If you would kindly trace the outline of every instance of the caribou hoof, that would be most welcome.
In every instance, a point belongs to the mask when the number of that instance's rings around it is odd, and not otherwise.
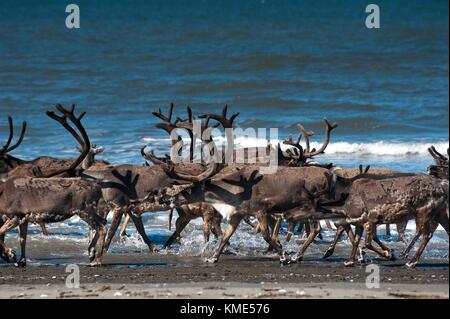
[[[15,263],[17,263],[17,260],[16,253],[13,249],[9,249],[5,252],[6,258],[7,256],[8,261],[12,261],[11,260]]]
[[[283,265],[289,265],[291,263],[291,259],[289,257],[285,256],[281,256],[279,262],[280,260],[280,264]]]
[[[96,252],[95,250],[91,250],[89,253],[89,262],[93,262],[95,260],[96,256]]]
[[[18,262],[13,265],[16,265],[14,266],[18,268],[22,268],[26,267],[26,260],[21,258]]]
[[[301,263],[301,262],[303,258],[303,256],[301,256],[295,255],[291,257],[290,262],[291,263]]]
[[[362,265],[366,264],[366,253],[363,249],[359,248],[358,261],[358,262]]]
[[[418,262],[414,262],[410,261],[412,262],[407,262],[405,265],[406,267],[412,269],[416,267],[417,263]]]
[[[353,261],[355,260],[347,260],[344,262],[344,266],[347,267],[354,267],[355,262]]]
[[[97,260],[90,262],[89,265],[91,267],[98,267],[102,265],[102,262]]]
[[[334,248],[328,248],[323,257],[323,259],[325,259],[333,255],[334,251]]]
[[[212,258],[207,258],[206,257],[205,262],[210,263],[218,263],[218,258],[216,257],[210,257]]]

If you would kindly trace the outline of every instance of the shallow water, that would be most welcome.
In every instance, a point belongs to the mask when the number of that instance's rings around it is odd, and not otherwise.
[[[115,238],[106,257],[106,264],[121,267],[127,265],[134,267],[154,266],[165,267],[165,256],[178,256],[184,258],[194,257],[199,262],[212,255],[218,243],[212,236],[210,243],[204,244],[201,218],[190,223],[182,234],[181,245],[175,244],[169,249],[162,249],[162,246],[171,234],[167,226],[167,213],[151,213],[144,215],[146,232],[159,250],[158,258],[153,258],[147,262],[144,257],[150,255],[148,248],[136,232],[133,225],[127,229],[128,237]],[[30,265],[62,265],[74,263],[87,264],[87,226],[76,217],[66,223],[52,224],[48,225],[49,236],[43,236],[40,232],[40,228],[34,225],[30,229],[30,236],[26,246]],[[248,225],[242,224],[230,241],[231,244],[226,253],[241,257],[253,257],[276,256],[272,253],[266,254],[267,245],[260,234],[254,235]],[[422,258],[426,260],[437,259],[448,261],[448,237],[445,231],[439,227],[427,248]],[[334,237],[334,230],[327,229],[323,223],[324,228],[322,232],[323,240],[318,239],[310,246],[305,255],[305,262],[312,263],[323,263],[322,257]],[[391,229],[391,237],[386,237],[384,227],[380,225],[378,232],[380,239],[394,249],[394,254],[399,255],[406,245],[398,241],[398,236],[393,225]],[[351,246],[346,236],[337,245],[334,256],[329,259],[344,261],[350,255]],[[288,253],[294,254],[303,242],[298,234],[289,242],[285,242],[286,228],[280,232],[280,241]],[[8,243],[18,250],[17,232],[13,231],[8,237]],[[406,235],[408,240],[413,236],[415,228],[414,222],[410,220]],[[377,256],[372,253],[368,253],[369,260],[379,260]],[[172,231],[176,225],[172,224]],[[413,256],[414,250],[409,256]],[[419,247],[417,242],[415,248]],[[221,226],[226,227],[226,223]]]

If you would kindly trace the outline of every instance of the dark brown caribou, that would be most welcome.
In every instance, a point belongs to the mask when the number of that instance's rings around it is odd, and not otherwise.
[[[346,261],[346,265],[353,265],[361,236],[365,230],[365,240],[364,247],[371,250],[384,257],[389,259],[393,258],[392,250],[381,242],[376,236],[376,225],[403,222],[414,219],[416,223],[416,233],[408,246],[402,254],[405,258],[418,238],[422,237],[419,249],[414,257],[406,265],[410,267],[415,267],[438,225],[441,224],[448,233],[449,229],[448,204],[448,180],[437,179],[430,175],[418,174],[400,173],[383,176],[364,173],[352,178],[345,178],[334,175],[332,179],[332,192],[336,194],[350,194],[342,207],[332,209],[333,212],[345,214],[347,222],[356,225],[356,230],[351,257]],[[379,248],[373,246],[373,240],[377,243]]]
[[[145,153],[144,148],[140,151],[146,159],[151,161],[156,165],[150,166],[141,166],[125,164],[121,165],[87,169],[83,171],[82,176],[97,181],[102,187],[103,198],[113,213],[111,225],[105,244],[105,250],[108,250],[112,240],[124,214],[129,216],[135,225],[139,234],[152,252],[156,251],[155,247],[146,233],[144,227],[142,220],[142,213],[156,210],[142,210],[141,206],[134,204],[149,194],[156,192],[162,188],[179,183],[178,181],[167,176],[161,165],[169,160],[166,158],[161,158],[157,157],[151,153]],[[170,244],[173,239],[179,236],[180,229],[185,228],[180,225],[181,221],[190,220],[190,216],[199,216],[205,219],[207,224],[211,223],[215,233],[220,236],[220,232],[217,229],[217,223],[221,223],[217,219],[216,212],[210,208],[204,212],[197,207],[192,206],[186,207],[174,207],[180,210],[179,214],[182,219],[178,223],[179,226],[174,234],[167,242],[166,246]],[[186,121],[178,118],[176,121],[172,121],[173,109],[173,105],[171,105],[168,112],[168,116],[163,115],[161,111],[155,113],[159,118],[163,119],[163,123],[156,124],[157,126],[169,132],[178,128],[177,124]],[[205,168],[204,164],[198,163],[180,163],[178,166],[195,174],[201,173]],[[183,141],[177,136],[173,145]],[[210,213],[213,215],[209,219]],[[205,240],[209,237],[205,235]],[[201,207],[206,207],[206,204]]]
[[[246,216],[257,216],[262,234],[267,243],[275,249],[280,256],[280,262],[287,263],[288,259],[280,244],[273,239],[270,235],[267,222],[267,216],[275,213],[284,212],[297,207],[314,211],[318,208],[311,206],[310,190],[317,189],[328,183],[327,169],[319,167],[278,167],[276,173],[263,175],[259,173],[261,166],[253,165],[228,165],[221,168],[222,164],[212,163],[207,171],[199,175],[182,173],[180,168],[174,165],[167,165],[163,166],[171,178],[192,182],[191,187],[180,187],[176,185],[163,190],[167,194],[172,194],[166,198],[166,204],[173,203],[180,205],[189,203],[204,202],[211,204],[229,223],[228,227],[213,257],[207,260],[211,262],[217,262],[226,244],[237,228],[241,220]],[[173,190],[178,187],[179,193]]]
[[[68,168],[73,163],[75,159],[63,159],[46,156],[41,156],[35,159],[29,161],[12,156],[10,153],[19,147],[23,140],[27,127],[27,122],[23,122],[19,137],[15,144],[11,145],[14,135],[14,127],[12,117],[8,117],[9,133],[6,143],[0,150],[0,180],[5,180],[10,177],[27,176],[40,177],[50,173],[56,170],[60,170]],[[103,152],[104,148],[91,144],[89,151],[82,161],[78,165],[84,169],[86,169],[94,165],[102,166],[107,165],[110,163],[104,161],[95,159],[95,155]],[[83,140],[76,138],[81,147],[79,149],[81,152]],[[70,127],[66,127],[73,136],[75,136]],[[58,103],[55,108],[59,110],[62,106]],[[60,124],[68,126],[66,125],[68,124],[62,123]]]
[[[448,181],[448,159],[437,151],[432,145],[428,150],[437,164],[428,167],[428,171],[430,175]],[[337,227],[338,226],[335,238],[325,253],[324,258],[327,258],[333,254],[337,242],[342,235],[343,231],[348,229],[350,225],[345,218],[338,218],[340,219],[334,220]],[[364,173],[368,173],[369,165],[363,173],[361,164],[359,168],[359,173],[353,169],[345,169],[333,170],[339,177],[348,178],[353,178]],[[314,232],[310,235],[305,243],[301,247],[297,255],[297,261],[301,261],[302,258],[305,251],[318,234],[317,221],[314,221],[316,227],[312,227]],[[370,175],[378,175],[382,178],[394,178],[398,172],[387,169],[376,169],[370,168]],[[298,212],[294,211],[289,213],[284,217],[289,218],[291,229],[296,223],[296,219],[302,220],[306,218],[304,212]],[[408,219],[404,219],[396,224],[400,240],[406,243],[405,233]],[[360,254],[358,258],[360,262],[364,261],[364,253],[359,249]],[[352,232],[348,232],[351,243],[354,239]],[[352,259],[345,264],[347,265],[352,266],[354,262]],[[357,233],[361,233],[363,228],[357,226]],[[358,241],[362,235],[358,234],[356,238]],[[325,217],[330,218],[330,213]],[[445,216],[441,219],[445,221]],[[402,254],[406,257],[407,253]],[[385,225],[388,227],[389,223]],[[411,243],[407,246],[410,247]]]
[[[79,116],[74,115],[75,107],[69,110],[58,104],[57,109],[63,116],[56,115],[53,111],[46,114],[59,122],[75,137],[82,147],[79,157],[72,161],[68,167],[56,169],[45,174],[41,178],[31,177],[12,177],[0,184],[0,216],[3,224],[0,228],[0,246],[5,256],[16,261],[15,252],[4,244],[3,238],[5,233],[18,226],[19,230],[21,249],[21,257],[16,266],[26,266],[26,243],[28,223],[50,223],[63,221],[75,215],[79,216],[95,231],[95,235],[91,238],[88,247],[90,263],[100,263],[103,250],[102,245],[105,233],[104,225],[107,221],[97,214],[101,204],[102,195],[101,186],[94,181],[85,180],[75,176],[77,168],[88,154],[91,148],[88,136],[81,123],[84,113]],[[100,238],[99,253],[95,261],[95,245]],[[77,132],[68,124],[68,120],[75,125]],[[65,175],[69,177],[58,178],[57,175]]]

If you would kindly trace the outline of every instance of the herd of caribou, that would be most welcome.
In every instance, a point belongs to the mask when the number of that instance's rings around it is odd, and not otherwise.
[[[26,265],[25,249],[29,222],[39,224],[46,233],[45,224],[63,221],[77,215],[89,225],[88,253],[90,265],[100,265],[103,253],[107,251],[123,217],[132,222],[152,253],[157,251],[145,231],[141,215],[146,212],[169,211],[169,229],[173,211],[177,211],[176,229],[164,246],[169,247],[174,241],[179,239],[183,230],[191,220],[199,217],[203,219],[204,240],[208,242],[211,232],[221,240],[219,246],[209,262],[216,262],[242,220],[261,232],[270,249],[277,252],[282,263],[300,262],[307,248],[320,233],[320,220],[334,221],[337,229],[335,239],[324,255],[329,258],[342,234],[346,232],[352,245],[352,253],[344,265],[353,266],[356,260],[364,262],[364,247],[387,259],[394,259],[392,250],[378,239],[376,229],[379,224],[396,224],[401,236],[409,219],[415,219],[416,231],[402,255],[405,259],[420,236],[420,245],[415,255],[406,265],[414,268],[439,224],[449,233],[448,192],[448,179],[449,159],[432,147],[428,148],[436,163],[428,168],[428,174],[414,173],[401,173],[389,170],[363,168],[360,164],[359,169],[342,169],[329,164],[321,164],[314,161],[314,157],[323,153],[330,141],[330,133],[338,126],[325,120],[325,140],[319,149],[311,148],[310,137],[314,134],[298,124],[299,136],[295,141],[290,136],[281,143],[233,150],[232,134],[226,134],[225,148],[216,146],[212,137],[202,140],[202,147],[208,147],[209,157],[207,161],[194,161],[193,152],[198,137],[193,127],[194,121],[200,121],[202,132],[213,129],[231,130],[238,113],[228,117],[226,105],[221,114],[205,114],[195,118],[188,106],[186,119],[179,118],[173,119],[173,104],[169,107],[167,116],[160,111],[152,113],[162,121],[155,126],[171,134],[180,130],[187,132],[190,138],[189,162],[175,162],[171,156],[158,157],[142,148],[141,153],[145,160],[143,166],[125,164],[115,165],[95,159],[95,155],[105,150],[91,143],[81,121],[85,113],[75,115],[75,105],[67,109],[58,103],[55,112],[47,112],[48,116],[62,125],[79,144],[80,155],[74,159],[62,159],[44,156],[28,161],[9,155],[23,140],[28,123],[23,123],[19,139],[13,143],[14,130],[12,117],[8,117],[9,135],[5,144],[0,150],[0,255],[5,260],[14,262],[19,268]],[[277,238],[283,219],[289,224],[287,241],[297,226],[308,229],[307,237],[296,254],[290,257],[286,254]],[[261,174],[262,165],[254,160],[268,154],[277,155],[278,169],[272,174]],[[5,244],[5,234],[18,226],[21,255],[18,261],[14,250]],[[172,139],[172,144],[184,143],[180,135]],[[244,163],[236,163],[237,154],[244,154]],[[226,231],[222,234],[221,221],[228,221]],[[108,232],[105,226],[110,212],[112,217]],[[360,240],[364,233],[364,242],[360,249]],[[251,216],[256,217],[257,223],[252,222]]]

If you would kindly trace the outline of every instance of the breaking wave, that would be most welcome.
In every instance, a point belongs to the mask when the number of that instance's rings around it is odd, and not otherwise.
[[[413,142],[400,142],[379,140],[381,141],[369,142],[349,142],[339,141],[331,142],[326,149],[326,154],[347,154],[370,155],[408,156],[417,155],[428,155],[428,149],[432,144],[440,152],[445,155],[446,151],[449,146],[449,141],[437,141],[425,142],[421,141]],[[234,142],[238,146],[242,147],[263,146],[267,146],[267,140],[263,138],[246,137],[241,136],[236,138]],[[157,139],[146,137],[142,140],[147,143],[151,143],[158,142],[165,145],[169,145],[170,139]],[[225,142],[225,138],[221,136],[214,138],[216,144],[221,145]],[[311,142],[311,148],[321,148],[322,142]],[[272,144],[280,143],[284,140],[271,140]]]

